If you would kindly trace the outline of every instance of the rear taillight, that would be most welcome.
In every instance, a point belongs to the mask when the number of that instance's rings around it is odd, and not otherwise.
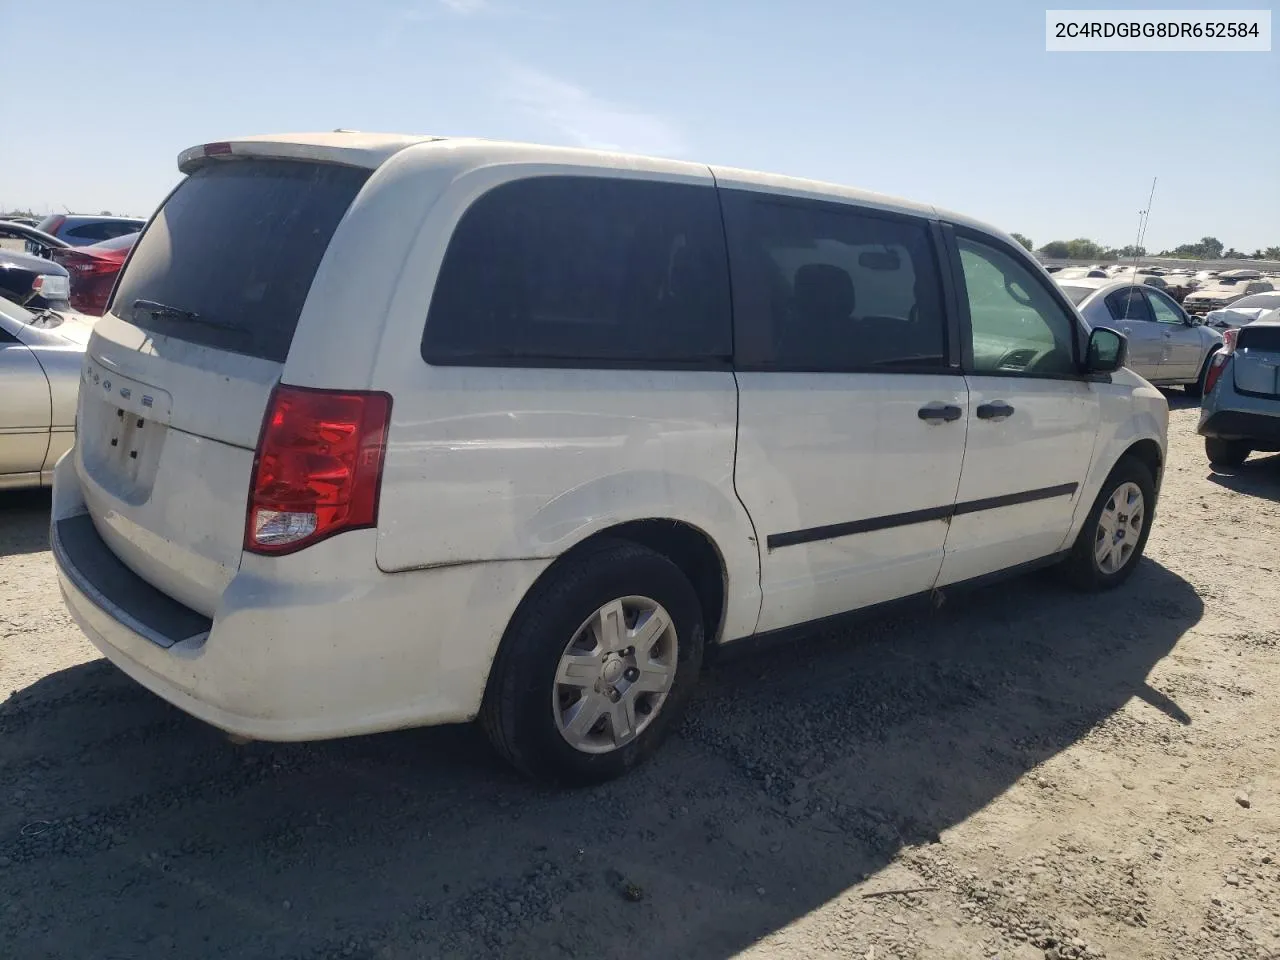
[[[1205,379],[1203,394],[1210,394],[1218,382],[1230,357],[1234,353],[1241,328],[1233,328],[1223,331],[1223,347],[1213,355]]]
[[[97,257],[71,250],[59,251],[54,259],[71,272],[78,276],[92,276],[113,273],[120,269],[123,260]]]
[[[278,385],[272,393],[256,452],[246,522],[244,549],[254,553],[276,555],[296,551],[342,531],[375,526],[392,397],[381,392],[343,392]]]

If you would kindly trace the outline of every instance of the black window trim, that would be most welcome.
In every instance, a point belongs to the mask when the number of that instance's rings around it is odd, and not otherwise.
[[[1023,248],[996,235],[963,225],[942,221],[942,230],[948,241],[947,248],[956,289],[956,304],[960,319],[963,371],[972,376],[1078,382],[1091,382],[1098,378],[1085,373],[1083,359],[1089,335],[1088,327],[1081,322],[1079,312],[1053,281],[1044,274],[1042,265]],[[1073,324],[1075,334],[1072,339],[1073,363],[1077,372],[1067,374],[1018,371],[992,371],[976,369],[972,349],[972,321],[957,238],[969,239],[1004,253],[1027,268],[1033,279],[1063,310]]]
[[[729,197],[825,212],[847,213],[914,226],[923,226],[926,230],[938,287],[936,291],[944,322],[943,346],[946,352],[943,365],[844,365],[808,366],[797,364],[778,365],[743,359],[739,351],[739,318],[736,307],[744,294],[734,268],[734,255],[726,218],[726,246],[730,270],[730,291],[735,310],[733,315],[734,343],[733,370],[746,373],[951,375],[963,375],[959,318],[956,313],[954,285],[946,274],[948,259],[938,231],[938,220],[921,215],[886,209],[836,197],[820,198],[739,187],[717,187],[724,218],[724,200]]]

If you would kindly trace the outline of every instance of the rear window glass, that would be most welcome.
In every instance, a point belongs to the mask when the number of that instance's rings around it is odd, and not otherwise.
[[[1263,326],[1249,325],[1240,329],[1237,341],[1237,350],[1255,350],[1269,352],[1280,352],[1280,326],[1267,325]]]
[[[554,176],[524,179],[500,185],[475,201],[462,217],[450,241],[431,301],[422,343],[422,357],[432,364],[581,365],[697,365],[716,361],[727,363],[732,349],[727,260],[718,202],[712,186],[600,177]]]
[[[1062,292],[1070,299],[1073,304],[1078,306],[1086,297],[1095,292],[1097,288],[1061,285]]]
[[[193,173],[173,193],[137,243],[115,293],[110,311],[144,329],[195,343],[280,362],[285,360],[301,310],[321,259],[342,216],[371,172],[367,170],[335,165],[279,160],[237,160],[214,163]]]
[[[133,231],[92,245],[82,249],[97,251],[110,251],[115,250],[128,249],[134,245],[138,238],[138,231]]]

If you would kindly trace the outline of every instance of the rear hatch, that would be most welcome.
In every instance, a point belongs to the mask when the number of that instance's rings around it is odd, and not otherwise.
[[[1280,397],[1280,324],[1263,324],[1253,323],[1240,328],[1236,343],[1234,361],[1234,380],[1236,389],[1243,393],[1266,396]]]
[[[335,229],[372,171],[362,168],[307,160],[225,156],[195,170],[168,198],[132,250],[106,314],[96,326],[87,351],[79,399],[76,466],[93,523],[111,550],[146,581],[209,617],[240,563],[247,500],[255,448],[272,389],[279,379],[308,292]]]

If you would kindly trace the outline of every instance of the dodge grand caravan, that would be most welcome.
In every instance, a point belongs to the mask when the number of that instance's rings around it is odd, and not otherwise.
[[[706,648],[1053,562],[1084,588],[1115,587],[1132,573],[1149,533],[1165,456],[1167,407],[1160,393],[1124,367],[1124,337],[1088,327],[1039,265],[1005,235],[961,216],[842,187],[682,162],[516,144],[337,132],[212,142],[179,155],[184,178],[145,227],[88,347],[80,391],[77,446],[57,466],[51,538],[66,603],[91,640],[129,676],[198,718],[246,738],[300,741],[479,718],[499,752],[529,774],[578,783],[617,775],[654,749],[691,696]]]

